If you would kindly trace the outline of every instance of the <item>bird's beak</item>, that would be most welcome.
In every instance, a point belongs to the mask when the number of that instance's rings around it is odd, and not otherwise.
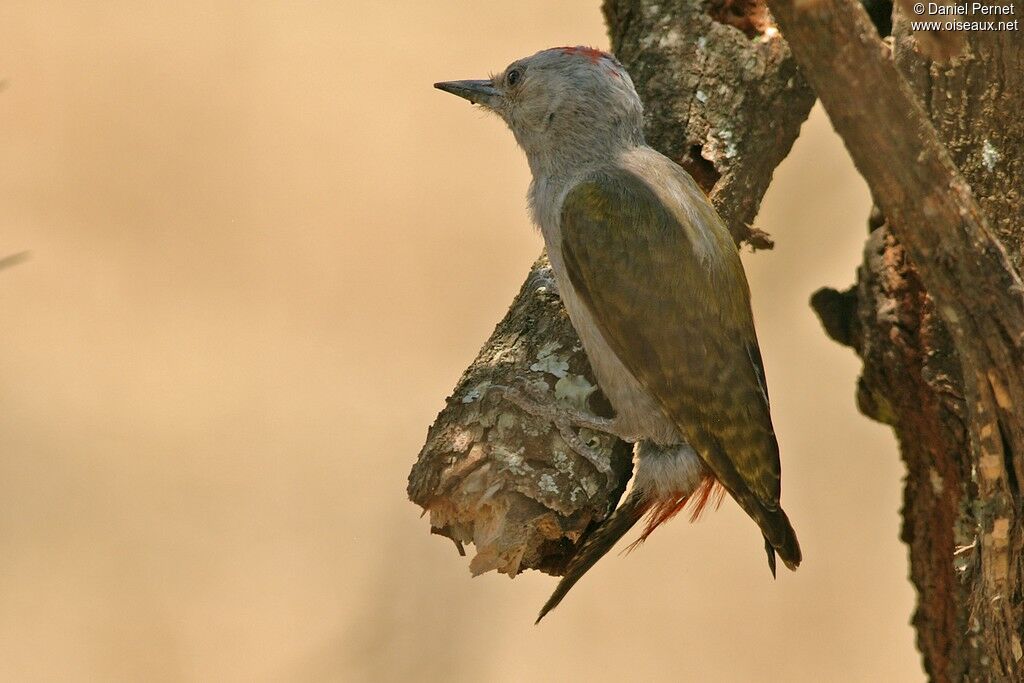
[[[435,88],[466,99],[475,104],[481,104],[491,108],[496,107],[503,95],[495,88],[491,80],[458,80],[460,81],[439,82],[434,84]]]

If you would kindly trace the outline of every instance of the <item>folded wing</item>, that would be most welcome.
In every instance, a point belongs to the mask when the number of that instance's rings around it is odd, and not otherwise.
[[[641,178],[625,170],[594,172],[569,191],[561,209],[561,247],[566,270],[580,298],[588,307],[610,347],[658,401],[679,430],[737,502],[758,523],[766,539],[770,564],[774,573],[774,549],[791,569],[801,562],[800,548],[788,520],[780,507],[780,467],[777,443],[772,426],[762,363],[750,310],[748,285],[734,244],[710,203],[700,194],[698,206],[668,208]]]

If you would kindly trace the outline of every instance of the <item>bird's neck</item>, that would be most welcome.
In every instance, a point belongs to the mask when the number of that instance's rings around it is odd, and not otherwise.
[[[571,178],[594,168],[615,165],[617,159],[632,150],[645,144],[642,137],[625,136],[601,140],[576,139],[566,136],[544,144],[523,145],[534,180],[547,179],[553,181]]]
[[[539,150],[525,149],[532,174],[532,181],[528,197],[535,223],[547,234],[544,228],[555,224],[557,211],[562,197],[576,179],[593,170],[604,169],[621,166],[620,160],[646,147],[642,139],[638,141],[624,140],[619,144],[556,146]]]

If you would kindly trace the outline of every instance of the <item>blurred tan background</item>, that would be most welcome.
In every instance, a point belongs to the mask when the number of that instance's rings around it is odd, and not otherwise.
[[[31,249],[32,260],[0,273],[0,680],[288,681],[618,681],[914,681],[923,678],[908,621],[915,601],[898,532],[902,469],[890,432],[855,413],[855,356],[826,340],[805,301],[816,286],[849,284],[860,254],[869,197],[821,112],[816,111],[767,196],[758,224],[777,238],[777,250],[746,257],[783,455],[786,503],[806,550],[805,566],[772,582],[749,522],[730,501],[695,525],[675,521],[628,558],[609,555],[540,628],[531,624],[555,579],[537,574],[472,578],[449,542],[433,536],[404,492],[407,472],[442,401],[499,318],[541,246],[524,209],[529,170],[501,123],[430,87],[435,80],[481,76],[539,48],[580,43],[608,47],[597,1],[437,2],[57,3],[6,1],[0,13],[0,256]]]

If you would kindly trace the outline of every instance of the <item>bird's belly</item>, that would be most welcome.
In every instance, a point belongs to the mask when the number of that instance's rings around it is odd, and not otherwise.
[[[682,440],[675,426],[666,416],[654,397],[646,390],[620,360],[608,344],[585,304],[579,298],[559,262],[552,258],[552,264],[558,284],[560,295],[575,329],[580,338],[601,389],[615,411],[618,430],[651,440],[660,445],[679,444]]]

